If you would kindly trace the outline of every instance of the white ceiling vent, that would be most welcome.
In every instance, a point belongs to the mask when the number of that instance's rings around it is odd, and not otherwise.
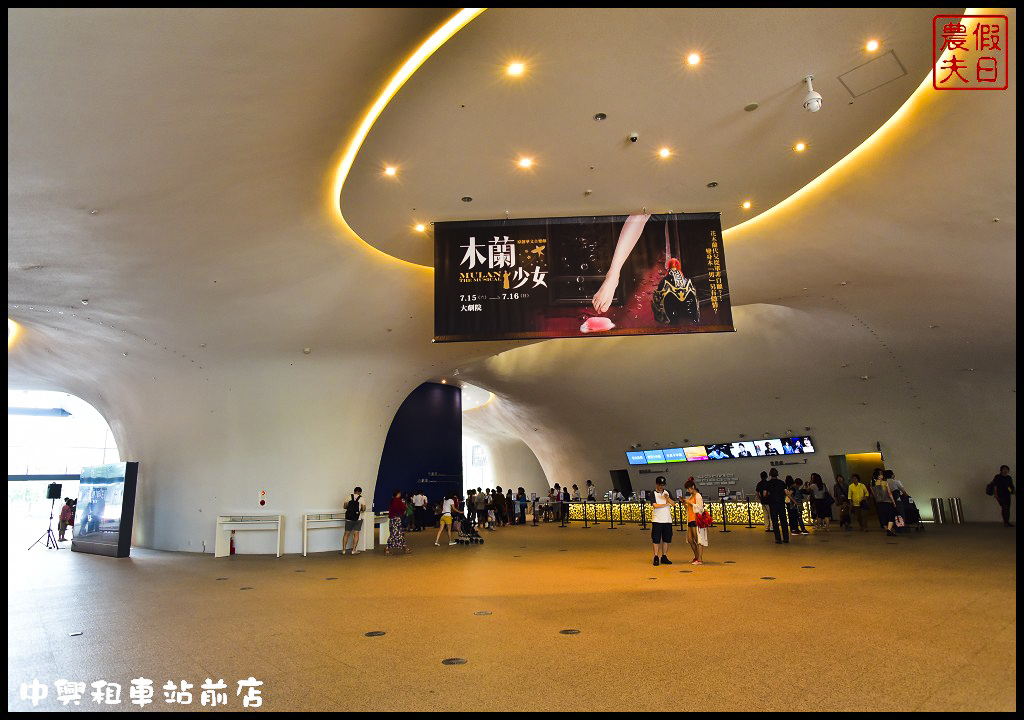
[[[907,75],[907,70],[896,56],[894,51],[890,51],[859,66],[839,76],[838,79],[849,92],[854,99]]]

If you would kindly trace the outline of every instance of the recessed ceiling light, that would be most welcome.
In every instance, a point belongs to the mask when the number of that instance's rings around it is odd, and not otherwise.
[[[807,145],[803,142],[798,142],[793,146],[794,151],[798,152],[802,152],[806,149]]]
[[[464,202],[472,202],[473,198],[469,196],[464,196],[460,199]]]
[[[744,202],[742,206],[744,210],[745,209],[750,209],[752,205],[752,204],[749,200]]]
[[[525,169],[532,167],[533,163],[532,158],[526,157],[521,157],[518,161],[518,166]]]
[[[758,103],[754,102],[752,102],[745,106],[744,109],[745,111],[750,112],[754,111],[754,110],[758,109],[759,105]]]
[[[593,118],[595,121],[599,121],[599,122],[604,120],[607,119],[607,115],[603,112],[599,112],[594,115]]]
[[[718,186],[718,182],[716,181],[712,181],[708,183],[707,182],[707,187],[710,188],[714,188]]]
[[[516,61],[509,64],[507,68],[507,74],[513,76],[519,76],[523,74],[525,69],[525,65],[521,62]]]
[[[392,166],[387,166],[384,171],[384,174],[388,176],[395,176],[397,172],[396,168]]]
[[[417,224],[416,226],[415,224],[415,229],[417,232],[421,232],[421,233],[425,231],[425,225],[423,224]]]
[[[699,54],[695,52],[691,52],[687,57],[687,63],[692,66],[696,66],[701,62],[701,58]]]
[[[659,150],[659,156],[663,158],[668,158],[671,154],[671,149],[664,147]]]
[[[867,42],[866,47],[867,51],[871,52],[875,52],[879,49],[880,45],[879,41],[873,39]]]

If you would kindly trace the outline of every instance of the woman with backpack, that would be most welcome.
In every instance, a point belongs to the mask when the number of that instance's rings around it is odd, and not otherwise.
[[[835,502],[839,507],[840,516],[839,521],[840,527],[846,529],[847,531],[852,530],[850,507],[850,503],[848,495],[849,488],[843,476],[840,474],[835,476],[835,481],[833,489],[833,497]]]
[[[694,554],[694,558],[691,564],[700,566],[704,564],[702,559],[703,548],[708,546],[707,528],[697,526],[697,516],[703,514],[705,509],[703,500],[692,477],[685,483],[684,488],[688,491],[689,495],[684,501],[687,507],[688,524],[687,531],[687,540]]]

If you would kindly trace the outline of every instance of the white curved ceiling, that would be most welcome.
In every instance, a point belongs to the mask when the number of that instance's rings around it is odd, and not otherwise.
[[[932,60],[930,43],[920,41],[937,11],[929,9],[869,9],[834,11],[722,9],[497,9],[486,10],[437,51],[398,93],[373,126],[352,167],[341,195],[341,210],[355,232],[390,255],[432,266],[432,234],[415,232],[416,223],[506,217],[548,217],[639,212],[722,211],[724,229],[737,224],[780,202],[850,152],[893,114],[929,72]],[[802,108],[809,73],[826,109],[812,114]],[[527,65],[523,76],[511,78],[505,68],[515,58]],[[698,51],[702,62],[692,67],[685,60],[690,51]],[[515,164],[524,155],[535,162],[528,171]],[[864,48],[871,37],[882,42],[876,53]],[[672,149],[668,159],[657,156],[661,147]],[[383,174],[386,165],[397,168],[394,177]],[[793,152],[798,141],[808,146],[804,152]]]

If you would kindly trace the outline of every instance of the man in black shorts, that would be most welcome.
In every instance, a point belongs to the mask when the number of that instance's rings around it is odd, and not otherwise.
[[[672,563],[667,556],[667,547],[671,543],[673,527],[671,513],[671,507],[675,504],[670,495],[665,489],[666,479],[660,475],[656,480],[656,488],[654,492],[652,523],[652,539],[654,550],[653,566]]]

